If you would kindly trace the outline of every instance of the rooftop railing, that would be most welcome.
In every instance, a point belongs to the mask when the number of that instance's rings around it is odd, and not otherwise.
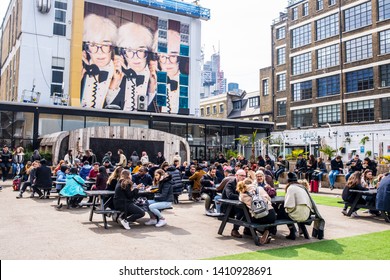
[[[194,0],[194,4],[180,1],[168,0],[123,0],[120,2],[126,2],[137,5],[149,7],[155,9],[174,13],[201,19],[206,20],[210,20],[210,9],[204,8],[196,4],[198,2]]]

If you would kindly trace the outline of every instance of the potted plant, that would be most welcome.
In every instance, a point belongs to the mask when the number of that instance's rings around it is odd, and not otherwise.
[[[359,143],[363,145],[365,145],[366,142],[369,141],[369,136],[364,136],[360,141]]]
[[[337,151],[330,146],[328,145],[324,145],[318,150],[328,156],[328,160],[332,160],[331,159],[335,154]]]

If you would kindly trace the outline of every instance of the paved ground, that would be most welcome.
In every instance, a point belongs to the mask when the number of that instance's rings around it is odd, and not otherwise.
[[[279,227],[277,236],[270,244],[259,247],[254,245],[252,239],[248,237],[237,239],[230,237],[231,225],[227,225],[222,237],[217,233],[220,222],[215,218],[204,216],[203,203],[189,202],[185,194],[180,197],[181,202],[172,209],[164,213],[168,222],[167,226],[162,228],[148,227],[143,225],[147,218],[140,219],[140,224],[136,223],[131,226],[131,230],[127,231],[114,222],[109,221],[109,229],[104,229],[100,215],[94,215],[94,222],[89,222],[89,208],[81,209],[69,209],[55,210],[56,198],[42,200],[26,198],[16,200],[16,192],[12,192],[9,179],[0,194],[0,259],[7,260],[29,259],[33,260],[50,259],[78,259],[85,260],[136,259],[140,260],[165,259],[200,259],[287,246],[311,242],[318,242],[317,239],[306,240],[301,236],[294,241],[286,240],[287,227]],[[326,221],[325,239],[332,239],[380,231],[389,230],[389,224],[380,219],[370,217],[350,218],[343,216],[340,212],[341,208],[323,206],[319,206],[320,211]],[[321,189],[322,194],[335,196],[341,194],[340,190],[329,191]],[[27,191],[25,197],[30,196]]]

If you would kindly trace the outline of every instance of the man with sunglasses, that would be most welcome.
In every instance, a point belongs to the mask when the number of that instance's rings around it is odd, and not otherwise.
[[[83,68],[82,69],[81,92],[81,107],[89,107],[102,109],[105,105],[105,101],[114,72],[113,53],[113,45],[116,35],[117,29],[114,23],[108,19],[94,14],[89,14],[84,20],[83,46],[82,61]]]

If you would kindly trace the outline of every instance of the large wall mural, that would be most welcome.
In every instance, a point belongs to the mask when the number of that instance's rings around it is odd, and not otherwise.
[[[173,20],[164,19],[148,15],[85,2],[82,59],[82,69],[80,95],[80,103],[82,107],[102,109],[111,109],[127,111],[139,111],[160,112],[176,114],[189,114],[189,55],[190,51],[189,42],[189,25]]]

